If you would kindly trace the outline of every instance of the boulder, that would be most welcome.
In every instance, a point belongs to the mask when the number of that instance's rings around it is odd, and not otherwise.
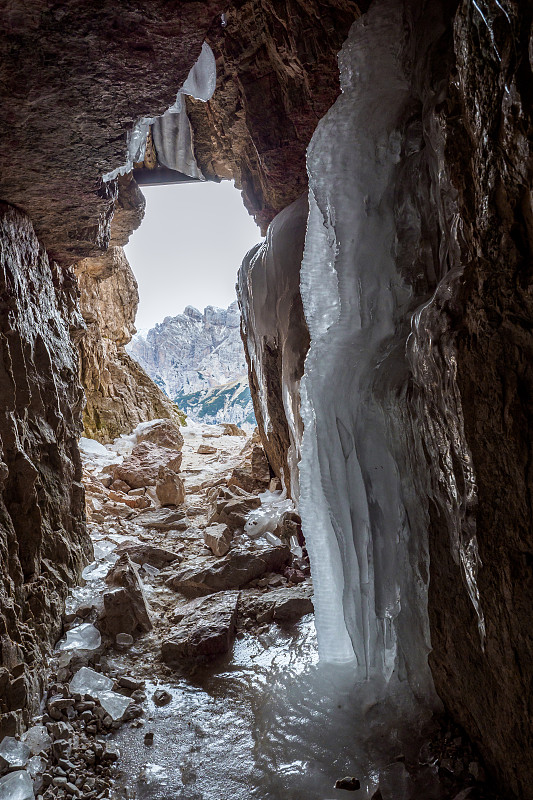
[[[233,423],[223,423],[223,427],[224,435],[246,437],[246,432],[241,428],[237,425]]]
[[[208,524],[219,523],[224,523],[232,530],[244,527],[247,515],[253,510],[258,509],[261,505],[261,501],[259,497],[242,492],[238,494],[225,487],[220,487],[209,496],[208,515]]]
[[[228,526],[222,523],[216,523],[209,526],[204,530],[204,541],[206,545],[216,557],[222,557],[229,551],[233,535]]]
[[[138,543],[125,542],[117,547],[116,552],[119,554],[126,553],[132,562],[141,565],[145,563],[149,564],[157,569],[162,569],[171,563],[181,558],[181,555],[177,552],[172,551],[152,545],[143,543]]]
[[[182,455],[174,450],[148,442],[140,442],[133,450],[130,456],[126,457],[122,464],[114,466],[113,475],[114,480],[124,481],[129,487],[133,489],[156,485],[159,475],[160,467],[165,467],[177,473],[181,467]]]
[[[265,543],[251,550],[245,549],[241,546],[232,548],[231,552],[213,563],[206,564],[205,558],[191,558],[184,563],[167,579],[166,584],[175,590],[192,597],[196,597],[231,588],[239,588],[268,572],[279,570],[290,561],[291,555],[289,548],[284,545],[270,545]]]
[[[184,511],[168,508],[160,508],[151,510],[138,515],[135,522],[146,528],[150,528],[161,531],[178,530],[185,530],[188,526],[188,521],[187,516]]]
[[[149,442],[165,448],[177,451],[181,451],[183,446],[183,437],[177,425],[171,419],[162,419],[153,422],[141,432],[137,434],[137,443]]]
[[[166,467],[160,467],[156,487],[156,495],[162,506],[174,506],[181,505],[185,499],[185,489],[184,482],[176,472]]]
[[[101,618],[101,627],[107,634],[115,636],[119,633],[128,633],[132,635],[147,632],[152,629],[152,624],[147,600],[136,568],[130,559],[127,553],[123,553],[106,577],[106,582],[115,589],[103,594],[104,608],[104,614]]]
[[[205,444],[202,444],[198,447],[197,452],[199,454],[205,455],[212,454],[216,454],[217,452],[217,448],[213,446]]]
[[[262,622],[271,620],[281,622],[293,622],[305,615],[314,611],[312,600],[313,590],[311,585],[301,585],[296,587],[286,587],[272,590],[251,599],[247,602],[245,612],[246,616],[256,616]]]
[[[181,659],[187,659],[199,656],[212,656],[221,655],[228,652],[233,642],[239,599],[239,592],[234,591],[214,594],[194,604],[188,604],[189,608],[185,607],[181,621],[173,628],[168,637],[162,644],[161,653],[162,660],[170,664],[175,663]]]
[[[114,492],[128,493],[132,488],[124,481],[119,479],[115,480],[110,484],[109,489]]]

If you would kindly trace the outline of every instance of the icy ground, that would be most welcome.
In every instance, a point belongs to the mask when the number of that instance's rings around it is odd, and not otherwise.
[[[145,562],[139,570],[155,627],[151,631],[123,644],[100,634],[93,624],[106,587],[104,578],[119,556],[115,549],[125,544],[149,545],[187,553],[187,557],[214,561],[199,535],[206,521],[207,493],[226,480],[233,468],[240,465],[251,444],[241,436],[227,435],[221,426],[192,425],[184,430],[182,475],[188,488],[184,508],[188,520],[181,530],[147,530],[138,523],[142,509],[132,509],[96,494],[97,476],[130,452],[144,426],[107,448],[87,440],[82,442],[95,561],[84,570],[85,585],[73,589],[67,603],[66,636],[61,639],[51,663],[52,679],[42,717],[34,723],[48,722],[54,758],[26,768],[37,769],[34,786],[38,798],[149,800],[333,800],[345,794],[333,785],[347,776],[361,783],[354,797],[377,800],[461,800],[485,797],[471,776],[466,786],[452,776],[459,762],[465,771],[474,756],[455,731],[449,730],[437,756],[426,740],[435,726],[414,700],[404,681],[356,683],[354,665],[319,665],[312,614],[284,623],[239,615],[236,638],[228,654],[208,662],[199,660],[168,666],[161,659],[161,646],[172,630],[172,617],[188,600],[164,583],[172,567],[159,570]],[[275,520],[291,505],[276,491],[262,493],[264,503],[250,518],[252,537],[247,537],[251,554],[268,532],[265,519]],[[309,585],[309,578],[294,586],[281,571],[255,581],[241,591],[241,604],[280,588],[295,596]],[[70,682],[70,692],[97,697],[110,716],[99,721],[97,733],[90,730],[95,721],[92,709],[75,715],[63,688]],[[83,687],[87,676],[103,685],[85,694]],[[95,764],[87,755],[98,748],[105,754]],[[72,726],[63,743],[57,725]],[[198,454],[199,445],[210,445],[217,452]],[[70,754],[57,761],[57,748],[68,748]],[[15,800],[10,794],[4,796],[0,785],[0,800]],[[96,673],[79,672],[85,664]],[[31,795],[21,794],[16,800],[30,800]]]

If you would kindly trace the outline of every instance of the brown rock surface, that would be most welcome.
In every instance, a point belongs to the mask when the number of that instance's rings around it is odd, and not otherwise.
[[[174,506],[181,505],[185,499],[185,487],[183,481],[180,477],[177,472],[166,467],[160,467],[156,484],[156,491],[157,497],[162,506]]]
[[[102,626],[106,633],[113,636],[122,632],[133,635],[150,631],[152,627],[148,602],[145,596],[142,584],[136,569],[126,552],[121,555],[106,577],[106,581],[110,586],[117,587],[103,595],[105,613],[101,622]]]
[[[233,537],[232,531],[224,524],[220,523],[218,524],[209,525],[204,531],[204,541],[206,545],[212,552],[215,556],[220,557],[224,556],[229,550],[231,545],[231,541]]]
[[[213,26],[207,39],[217,57],[217,91],[207,104],[187,100],[187,106],[194,133],[195,155],[205,177],[235,178],[237,185],[242,187],[245,204],[263,230],[276,214],[292,202],[305,190],[307,182],[305,152],[317,123],[334,101],[339,90],[336,56],[354,20],[368,5],[368,1],[334,0],[329,2],[286,0],[280,2],[245,0],[225,7],[227,27]]]
[[[178,409],[151,380],[137,363],[124,350],[135,331],[134,322],[138,304],[137,284],[121,246],[114,246],[99,257],[85,259],[74,265],[81,292],[81,310],[87,326],[87,333],[80,342],[81,378],[86,394],[87,401],[84,413],[85,434],[106,444],[123,433],[129,433],[141,422],[156,418],[169,418],[179,424],[180,416]],[[114,216],[113,233],[120,224],[124,212],[120,211]],[[175,448],[181,435],[173,436],[168,428],[167,433]],[[147,437],[159,435],[148,431]]]
[[[281,569],[290,559],[290,549],[285,546],[273,546],[264,544],[251,550],[241,547],[234,546],[227,555],[215,562],[206,562],[204,558],[198,559],[191,558],[182,564],[166,581],[168,586],[188,596],[195,597],[233,588],[239,588],[266,573]]]
[[[223,7],[218,1],[181,3],[156,0],[142,7],[130,1],[120,5],[107,0],[95,6],[82,0],[52,4],[44,0],[29,4],[14,0],[3,11],[0,22],[0,94],[2,106],[10,109],[0,122],[0,135],[4,144],[0,156],[0,197],[26,210],[44,247],[64,265],[104,250],[109,240],[109,228],[116,191],[115,183],[102,184],[101,176],[125,162],[127,135],[138,118],[163,112],[175,101],[176,93],[198,56],[207,30]]]
[[[142,442],[133,448],[131,455],[126,457],[122,463],[114,467],[113,474],[114,480],[122,480],[133,489],[149,486],[155,486],[158,480],[160,468],[164,467],[177,473],[181,465],[182,455],[174,450],[158,446],[150,442]]]
[[[92,549],[85,529],[82,472],[77,443],[81,430],[82,392],[77,380],[78,358],[72,339],[81,335],[83,323],[77,308],[77,293],[74,276],[50,262],[35,236],[31,223],[20,211],[0,203],[0,362],[1,366],[0,471],[0,682],[3,686],[2,697],[9,701],[0,714],[0,735],[14,732],[22,719],[28,720],[27,705],[35,711],[43,676],[43,660],[60,632],[62,606],[69,586],[77,578]]]
[[[533,260],[532,157],[532,62],[526,58],[528,41],[531,60],[531,7],[513,1],[496,9],[494,20],[495,39],[467,2],[461,2],[455,21],[453,45],[458,69],[449,101],[450,132],[446,163],[455,187],[462,235],[461,263],[465,265],[464,281],[455,283],[451,297],[442,300],[442,314],[449,332],[437,346],[439,355],[453,342],[459,395],[462,401],[465,436],[472,458],[478,495],[475,509],[468,509],[462,525],[466,528],[474,515],[481,564],[478,576],[480,601],[486,624],[486,645],[483,653],[474,610],[465,590],[459,566],[454,561],[443,521],[445,516],[433,508],[430,541],[432,562],[429,603],[433,652],[429,657],[436,687],[451,713],[477,742],[481,752],[503,786],[521,798],[533,798],[532,722],[533,640],[530,632],[533,591],[533,536],[531,494],[531,462],[533,406],[532,269]],[[456,485],[464,486],[459,462],[454,460]],[[443,386],[450,373],[443,373]]]
[[[168,663],[175,663],[181,659],[199,656],[210,656],[221,655],[229,651],[233,641],[239,601],[239,592],[235,591],[212,594],[198,602],[189,604],[183,610],[183,615],[180,623],[170,631],[169,637],[163,644],[161,650],[162,660]]]

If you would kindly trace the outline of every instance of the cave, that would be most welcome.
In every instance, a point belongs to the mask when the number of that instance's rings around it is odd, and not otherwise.
[[[69,631],[64,609],[95,556],[89,532],[95,521],[79,441],[95,441],[103,450],[141,426],[167,424],[164,448],[179,450],[187,436],[182,413],[125,351],[135,323],[135,282],[123,249],[144,215],[143,184],[233,180],[258,227],[258,245],[243,258],[238,280],[240,323],[258,432],[249,454],[249,474],[234,479],[271,486],[298,512],[313,579],[314,622],[301,629],[297,663],[310,661],[316,627],[319,662],[304,679],[282,662],[289,640],[282,640],[274,693],[264,695],[252,742],[238,740],[239,719],[222,716],[218,755],[246,765],[239,785],[196,774],[191,761],[181,765],[181,797],[203,797],[209,783],[223,797],[322,799],[350,790],[369,798],[533,798],[532,667],[533,552],[531,494],[531,300],[533,221],[531,174],[533,11],[518,0],[255,0],[63,2],[11,0],[3,5],[1,32],[2,147],[0,158],[1,361],[2,373],[0,537],[0,798],[129,796],[119,783],[88,781],[69,768],[69,721],[104,704],[84,699],[83,682],[66,691],[68,667],[53,660],[56,643]],[[50,751],[46,784],[15,756],[36,719],[45,720]],[[108,732],[95,726],[93,755],[101,770],[122,759]],[[158,765],[146,755],[140,797],[165,797]],[[192,754],[201,743],[203,718],[180,706]],[[139,580],[126,555],[114,567],[117,593]],[[181,454],[152,481],[179,488]],[[433,750],[424,758],[414,731],[430,725]],[[236,502],[230,486],[216,487],[215,505]],[[179,500],[172,519],[187,530]],[[116,693],[104,673],[99,691]],[[140,687],[122,675],[129,696]]]

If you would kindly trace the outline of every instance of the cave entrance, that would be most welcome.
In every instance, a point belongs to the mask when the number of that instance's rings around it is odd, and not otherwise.
[[[133,235],[125,251],[138,283],[139,305],[135,324],[138,332],[126,349],[161,389],[194,422],[221,423],[256,426],[247,376],[246,361],[240,335],[240,320],[235,289],[237,271],[246,252],[260,241],[260,232],[244,207],[239,193],[230,180],[220,183],[190,180],[159,185],[143,185],[142,189],[146,199],[146,210],[142,225]]]

